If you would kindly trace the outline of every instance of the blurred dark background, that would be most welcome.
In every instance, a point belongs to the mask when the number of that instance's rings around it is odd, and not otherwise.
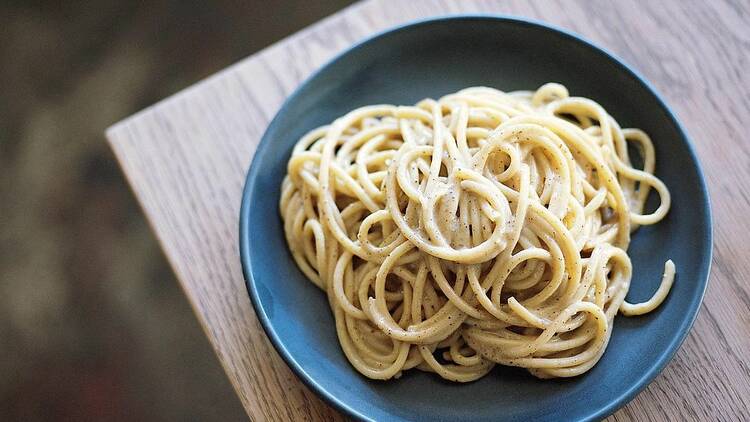
[[[346,0],[310,1],[157,1],[139,2],[103,1],[40,1],[0,3],[0,275],[0,420],[38,421],[45,420],[209,420],[224,421],[245,419],[244,413],[165,260],[102,135],[107,126],[348,5]]]

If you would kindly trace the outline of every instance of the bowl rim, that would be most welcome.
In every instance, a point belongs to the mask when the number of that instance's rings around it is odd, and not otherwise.
[[[409,21],[377,32],[354,43],[327,61],[304,79],[284,101],[265,130],[258,144],[246,177],[240,208],[239,237],[240,260],[246,287],[256,314],[269,340],[287,365],[303,383],[328,404],[354,419],[369,421],[373,419],[356,410],[329,392],[306,372],[284,345],[261,305],[256,285],[252,273],[249,238],[250,193],[258,175],[259,152],[270,144],[269,137],[275,130],[280,118],[308,85],[330,67],[352,52],[391,34],[441,22],[470,21],[485,20],[534,27],[557,35],[604,56],[637,82],[653,97],[677,130],[684,143],[691,158],[695,164],[700,185],[699,189],[706,198],[702,206],[706,216],[708,231],[702,234],[709,250],[700,266],[706,268],[705,276],[699,278],[701,292],[690,304],[687,316],[679,328],[679,333],[670,343],[654,365],[629,389],[612,398],[607,405],[594,410],[581,420],[591,421],[605,418],[629,402],[656,378],[671,360],[688,335],[699,313],[709,283],[713,252],[713,220],[708,189],[702,167],[692,141],[673,111],[648,80],[614,53],[593,43],[577,33],[537,19],[506,14],[479,13],[441,15]]]

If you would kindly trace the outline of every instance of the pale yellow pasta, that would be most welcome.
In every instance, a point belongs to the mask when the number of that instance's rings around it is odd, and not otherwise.
[[[376,105],[359,108],[304,136],[295,146],[282,187],[280,207],[290,252],[305,275],[328,295],[342,349],[355,369],[372,379],[395,379],[408,369],[431,371],[448,380],[468,382],[486,375],[495,364],[523,367],[540,378],[577,376],[592,368],[606,350],[616,314],[638,315],[652,311],[664,301],[676,276],[674,263],[667,261],[660,286],[650,300],[636,305],[624,302],[631,283],[632,266],[627,251],[633,229],[663,220],[670,207],[670,192],[654,174],[656,158],[649,135],[638,129],[622,129],[600,105],[590,99],[570,97],[565,86],[551,82],[532,92],[503,92],[487,87],[471,87],[435,100],[426,99],[413,106]],[[661,200],[656,210],[646,214],[645,202],[652,188]],[[633,168],[628,152],[628,142],[640,152],[643,169]]]

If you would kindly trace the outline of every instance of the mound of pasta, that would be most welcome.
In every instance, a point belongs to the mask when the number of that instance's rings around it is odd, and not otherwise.
[[[434,372],[451,381],[468,382],[484,376],[497,364],[523,367],[539,378],[576,376],[591,369],[606,350],[616,314],[639,315],[655,309],[667,295],[674,279],[675,265],[667,260],[660,287],[649,301],[635,305],[624,301],[631,282],[632,267],[627,251],[631,234],[638,226],[658,223],[668,212],[671,198],[665,185],[654,176],[655,156],[651,139],[640,129],[623,129],[598,103],[586,98],[570,97],[565,86],[551,82],[534,91],[502,92],[493,88],[471,87],[435,100],[426,99],[413,106],[376,105],[359,108],[305,135],[294,147],[282,187],[280,206],[288,246],[299,267],[310,280],[327,293],[341,346],[350,363],[366,377],[384,380],[398,377],[411,368]],[[643,209],[650,190],[657,192],[661,204],[650,214]],[[643,166],[633,167],[627,146],[639,152]]]

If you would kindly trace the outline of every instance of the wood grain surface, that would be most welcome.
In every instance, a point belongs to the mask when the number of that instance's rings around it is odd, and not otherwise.
[[[244,286],[238,254],[238,214],[245,175],[260,136],[284,99],[313,71],[338,52],[373,33],[410,20],[449,13],[472,12],[503,13],[537,18],[578,33],[615,53],[641,72],[662,94],[689,131],[707,176],[714,216],[715,251],[708,292],[692,332],[665,371],[630,403],[612,416],[610,420],[750,420],[750,253],[746,241],[750,228],[750,194],[742,181],[750,180],[750,139],[745,131],[750,121],[750,1],[734,1],[529,1],[403,1],[370,0],[352,6],[111,127],[106,135],[186,294],[249,416],[255,420],[338,420],[343,418],[300,383],[272,348],[254,314]]]

